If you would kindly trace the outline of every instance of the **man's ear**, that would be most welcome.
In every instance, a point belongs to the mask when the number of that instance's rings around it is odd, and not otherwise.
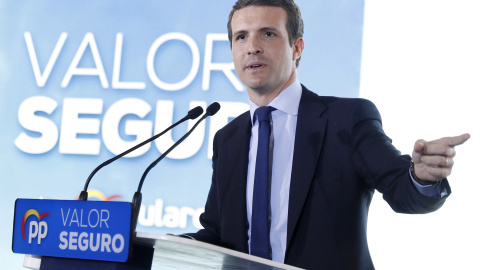
[[[293,60],[296,60],[301,57],[302,53],[304,49],[304,39],[301,37],[300,37],[296,39],[293,44]]]

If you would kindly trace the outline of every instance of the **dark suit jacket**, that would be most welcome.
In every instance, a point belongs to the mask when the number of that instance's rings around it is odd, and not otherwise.
[[[426,213],[440,208],[446,198],[432,198],[421,195],[414,186],[409,175],[409,156],[403,156],[392,146],[391,141],[383,132],[380,115],[373,103],[362,99],[351,99],[319,96],[303,87],[299,109],[297,124],[289,201],[285,263],[303,268],[314,269],[374,269],[369,253],[366,234],[368,210],[375,189],[382,193],[384,198],[395,212],[410,213]],[[246,210],[246,187],[249,145],[251,134],[251,122],[248,111],[218,131],[214,139],[213,170],[212,183],[204,211],[199,220],[205,228],[191,235],[199,240],[248,253],[247,235],[248,225]],[[450,193],[449,183],[445,179],[441,181],[442,189]]]

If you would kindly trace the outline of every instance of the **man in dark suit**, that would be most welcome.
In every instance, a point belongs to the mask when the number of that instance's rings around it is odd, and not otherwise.
[[[246,86],[250,100],[250,111],[241,115],[217,132],[214,141],[212,183],[204,213],[199,220],[205,228],[189,236],[199,240],[252,254],[252,228],[256,226],[253,220],[255,175],[259,132],[256,109],[265,106],[272,106],[270,143],[268,213],[270,254],[264,257],[287,264],[310,269],[374,269],[368,250],[366,232],[368,209],[375,189],[381,192],[394,211],[405,213],[425,213],[438,210],[451,192],[446,178],[451,172],[455,146],[469,139],[469,134],[428,142],[421,140],[416,142],[412,157],[400,155],[382,129],[380,114],[372,103],[366,100],[329,97],[322,97],[310,91],[297,80],[297,67],[304,47],[302,19],[298,8],[292,0],[279,1],[267,0],[238,0],[229,17],[228,29],[236,71],[239,77]]]

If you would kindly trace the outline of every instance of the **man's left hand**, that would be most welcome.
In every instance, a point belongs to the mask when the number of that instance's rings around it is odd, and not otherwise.
[[[428,142],[424,140],[419,140],[415,143],[412,155],[412,159],[414,163],[414,173],[417,178],[424,181],[432,181],[436,182],[450,175],[454,164],[453,158],[455,155],[455,146],[460,145],[467,141],[470,137],[469,133],[453,137],[447,137]]]

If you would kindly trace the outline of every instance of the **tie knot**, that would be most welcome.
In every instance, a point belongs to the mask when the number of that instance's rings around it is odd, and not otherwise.
[[[270,113],[275,110],[277,110],[273,107],[269,106],[265,106],[257,108],[255,112],[256,118],[259,122],[264,121],[270,121]]]

